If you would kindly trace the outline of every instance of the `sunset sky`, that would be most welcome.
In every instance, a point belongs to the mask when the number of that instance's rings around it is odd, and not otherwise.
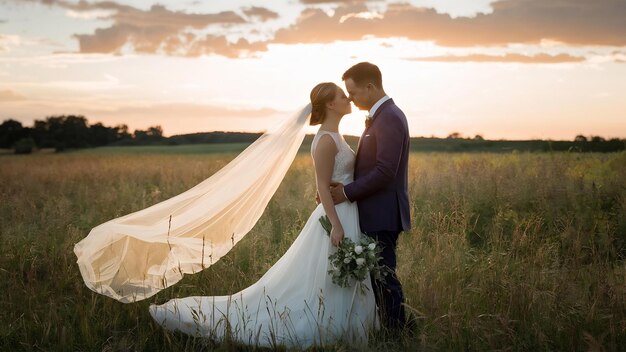
[[[332,81],[343,87],[340,75],[353,64],[368,60],[381,68],[385,90],[406,113],[412,136],[445,136],[456,131],[467,137],[480,134],[489,139],[519,139],[542,138],[571,140],[578,134],[626,138],[626,0],[499,0],[324,1],[320,0],[229,1],[116,0],[110,1],[0,0],[0,120],[13,118],[30,127],[34,120],[61,114],[82,114],[92,123],[127,124],[131,131],[161,124],[165,135],[223,130],[257,132],[287,117],[307,103],[310,91],[317,82]],[[357,136],[361,133],[365,113],[355,109],[342,123],[341,132]]]

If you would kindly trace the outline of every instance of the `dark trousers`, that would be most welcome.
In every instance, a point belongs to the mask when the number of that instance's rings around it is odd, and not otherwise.
[[[404,298],[401,284],[396,275],[396,246],[399,232],[379,231],[381,232],[368,232],[366,235],[376,240],[382,248],[380,264],[387,266],[392,272],[384,277],[382,280],[376,280],[372,276],[372,286],[374,291],[376,303],[379,309],[379,314],[383,327],[390,329],[398,329],[404,327],[406,320],[404,306],[403,307]]]

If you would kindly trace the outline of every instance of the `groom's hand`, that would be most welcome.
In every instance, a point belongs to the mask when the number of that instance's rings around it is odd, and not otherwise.
[[[344,188],[343,184],[340,183],[332,182],[330,186],[330,190],[334,204],[339,204],[347,200],[348,200],[345,195],[343,188]]]

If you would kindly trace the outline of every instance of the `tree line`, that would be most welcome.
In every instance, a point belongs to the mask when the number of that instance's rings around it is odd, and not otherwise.
[[[262,133],[220,132],[196,133],[164,137],[161,126],[152,126],[145,130],[136,130],[131,134],[127,125],[123,124],[110,127],[99,122],[91,125],[84,116],[63,115],[47,117],[43,120],[35,120],[33,127],[25,127],[18,121],[11,119],[5,120],[0,126],[0,148],[13,149],[15,153],[28,153],[40,148],[53,148],[57,151],[103,146],[130,145],[171,145],[205,143],[253,143]],[[523,151],[559,151],[582,152],[613,152],[626,150],[626,139],[606,139],[602,137],[578,135],[571,141],[531,140],[522,141],[506,140],[486,140],[480,135],[465,138],[457,131],[444,138],[428,137],[411,137],[411,149],[417,151],[462,152],[500,152]],[[358,143],[358,137],[345,136],[355,149]],[[313,136],[307,136],[303,145],[306,148]]]
[[[0,126],[0,148],[14,149],[15,153],[31,153],[34,149],[53,148],[57,151],[62,151],[68,149],[85,148],[109,145],[116,145],[149,144],[164,141],[162,126],[152,126],[145,130],[135,130],[131,135],[127,125],[123,124],[111,127],[104,125],[100,122],[90,125],[84,116],[69,115],[47,117],[43,120],[35,120],[32,127],[24,127],[21,122],[11,119],[5,120]]]
[[[411,141],[411,148],[426,151],[448,151],[452,152],[475,151],[491,151],[495,152],[526,151],[541,151],[545,152],[556,151],[581,152],[616,152],[626,150],[626,139],[614,138],[609,139],[599,136],[585,136],[581,134],[577,135],[572,141],[562,140],[543,140],[539,139],[531,140],[485,140],[480,134],[473,137],[464,137],[458,132],[453,132],[444,139],[438,138],[424,138],[426,137],[414,138]]]

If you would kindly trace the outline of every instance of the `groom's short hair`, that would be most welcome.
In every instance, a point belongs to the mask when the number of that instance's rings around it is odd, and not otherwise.
[[[382,88],[382,76],[381,72],[377,66],[368,62],[361,62],[351,67],[343,73],[342,80],[344,81],[350,78],[358,85],[361,86],[370,83],[374,84],[377,88]]]

